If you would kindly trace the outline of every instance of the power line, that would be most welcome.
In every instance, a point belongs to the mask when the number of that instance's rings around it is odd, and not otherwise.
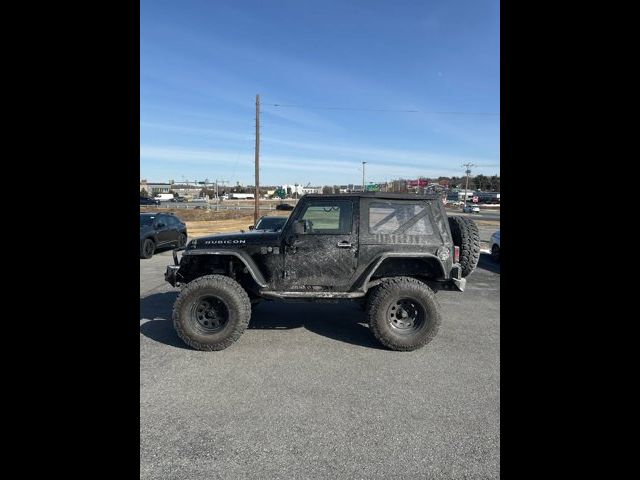
[[[474,115],[499,116],[501,113],[493,112],[466,112],[444,111],[432,111],[412,110],[394,109],[376,108],[354,107],[315,106],[290,104],[276,104],[260,103],[264,105],[277,107],[294,108],[321,109],[330,110],[364,111],[403,113],[419,113],[426,114],[449,115]]]

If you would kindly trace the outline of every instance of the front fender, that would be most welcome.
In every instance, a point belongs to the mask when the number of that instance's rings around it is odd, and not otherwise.
[[[183,256],[206,255],[233,256],[237,258],[243,263],[254,280],[262,289],[268,286],[268,285],[258,267],[250,256],[244,250],[230,249],[224,248],[226,249],[193,249],[184,251]]]

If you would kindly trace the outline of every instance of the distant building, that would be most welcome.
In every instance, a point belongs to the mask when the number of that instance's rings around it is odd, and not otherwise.
[[[314,187],[312,186],[306,186],[308,187],[303,187],[302,190],[303,194],[322,194],[323,190],[323,187],[319,186]]]
[[[172,184],[172,190],[179,196],[184,197],[188,199],[196,198],[200,196],[202,189],[201,187],[196,185],[182,184]]]
[[[286,192],[288,196],[293,195],[297,193],[299,195],[303,195],[303,187],[299,184],[294,184],[292,185],[282,185],[281,188]]]
[[[140,180],[140,191],[145,190],[150,196],[154,196],[161,193],[169,193],[173,186],[173,184],[169,183],[152,183],[145,180]]]

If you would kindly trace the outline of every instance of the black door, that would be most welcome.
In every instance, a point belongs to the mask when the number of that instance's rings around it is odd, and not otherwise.
[[[164,245],[168,243],[173,241],[171,227],[168,223],[169,218],[165,215],[159,215],[155,218],[154,225],[156,232],[156,236],[158,240],[158,245]]]
[[[357,222],[353,222],[357,215],[357,202],[349,199],[323,200],[316,199],[308,201],[290,226],[298,220],[305,220],[305,233],[294,235],[285,249],[285,273],[284,284],[286,290],[309,290],[312,286],[317,289],[343,291],[350,287],[357,264]]]
[[[170,215],[165,216],[165,217],[168,228],[168,241],[177,244],[179,235],[180,235],[179,229],[180,225],[180,222],[177,217]]]

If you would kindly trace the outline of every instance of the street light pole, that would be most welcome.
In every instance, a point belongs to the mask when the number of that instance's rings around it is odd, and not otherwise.
[[[364,161],[362,163],[362,192],[366,191],[365,190],[365,164],[368,162]]]
[[[259,193],[260,195],[259,186],[259,157],[260,135],[260,98],[259,93],[256,97],[256,130],[255,153],[255,187],[254,214],[254,226],[257,222],[259,217]]]

